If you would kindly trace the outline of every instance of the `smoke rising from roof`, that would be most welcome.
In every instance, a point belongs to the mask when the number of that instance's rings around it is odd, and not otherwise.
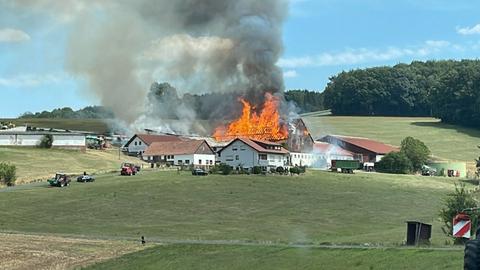
[[[177,89],[180,96],[186,93],[237,92],[248,93],[247,98],[263,99],[264,91],[277,92],[284,90],[282,71],[275,65],[282,52],[282,25],[287,13],[288,0],[157,0],[107,0],[96,2],[77,0],[16,0],[12,5],[50,13],[61,20],[73,24],[68,43],[66,67],[71,73],[84,78],[88,83],[88,89],[98,97],[102,104],[112,109],[117,117],[130,124],[149,117],[147,94],[152,82],[168,82]],[[217,104],[228,108],[230,104]],[[65,6],[75,7],[70,9]]]

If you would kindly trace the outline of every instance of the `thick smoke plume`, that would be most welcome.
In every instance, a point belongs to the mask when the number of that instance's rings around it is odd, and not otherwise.
[[[282,52],[282,25],[286,16],[288,4],[286,0],[105,0],[101,1],[61,0],[18,0],[9,3],[16,7],[50,13],[66,23],[73,24],[68,43],[66,68],[72,73],[85,78],[89,88],[102,104],[112,109],[117,116],[128,124],[163,126],[161,108],[168,100],[157,103],[148,94],[152,82],[167,82],[177,89],[175,95],[210,93],[241,93],[251,100],[262,100],[265,92],[283,92],[282,71],[275,65]],[[195,120],[195,111],[185,103],[180,103],[177,107],[168,109],[178,118],[190,121]],[[218,111],[231,112],[232,102],[215,104]],[[192,125],[184,122],[180,128],[171,125],[172,131],[180,130],[187,132]]]

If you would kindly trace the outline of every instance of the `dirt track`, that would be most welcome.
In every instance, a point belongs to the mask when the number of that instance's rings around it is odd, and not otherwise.
[[[122,241],[97,240],[70,238],[51,236],[25,235],[23,234],[8,234],[0,233],[0,269],[10,269],[15,270],[26,269],[37,269],[41,270],[52,269],[70,269],[91,264],[108,259],[120,256],[124,254],[142,249],[143,247],[137,243]]]

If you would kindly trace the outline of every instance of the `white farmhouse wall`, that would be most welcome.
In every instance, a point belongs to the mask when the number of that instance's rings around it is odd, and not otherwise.
[[[24,146],[35,146],[39,145],[40,142],[44,136],[45,135],[32,135],[24,134],[26,135],[20,134],[16,136],[16,141],[15,145]]]
[[[267,155],[268,165],[270,167],[281,167],[288,166],[288,155],[274,154],[269,154]]]
[[[215,165],[215,156],[214,154],[208,155],[210,154],[195,154],[194,157],[194,165]],[[201,163],[200,161],[201,159]]]
[[[376,155],[375,162],[379,162],[384,156],[385,155]]]
[[[84,135],[53,135],[53,141],[52,146],[55,147],[70,147],[68,146],[82,147],[86,146],[86,139]]]
[[[258,153],[253,149],[251,147],[240,141],[236,141],[224,149],[223,149],[220,155],[219,159],[221,162],[233,167],[239,167],[241,166],[245,168],[251,168],[255,166],[267,166],[265,165],[260,165],[259,162]]]
[[[314,156],[313,154],[305,153],[298,153],[292,152],[294,153],[290,153],[290,158],[292,167],[293,166],[306,166],[310,167],[314,164],[315,160]]]
[[[288,166],[288,155],[276,154],[266,154],[268,159],[264,160],[260,160],[258,152],[246,144],[241,141],[236,141],[228,146],[224,148],[220,154],[220,157],[217,157],[219,161],[235,168],[236,167],[251,168],[257,166],[267,167],[271,167]]]
[[[129,144],[128,148],[128,152],[131,153],[136,153],[134,154],[143,153],[148,147],[148,145],[143,142],[139,137],[135,137],[135,139]]]

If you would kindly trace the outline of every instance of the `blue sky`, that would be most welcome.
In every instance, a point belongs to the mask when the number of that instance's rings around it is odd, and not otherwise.
[[[388,65],[415,60],[478,58],[480,51],[480,1],[414,0],[290,0],[290,14],[284,26],[284,54],[278,64],[284,69],[286,89],[306,89],[322,91],[330,77],[343,70],[383,65]],[[96,103],[95,98],[83,90],[86,86],[82,80],[74,77],[65,71],[65,45],[70,29],[68,18],[61,20],[50,18],[45,14],[25,12],[20,13],[10,7],[4,6],[5,1],[0,1],[0,117],[15,117],[26,111],[33,112],[67,106],[78,108]]]

